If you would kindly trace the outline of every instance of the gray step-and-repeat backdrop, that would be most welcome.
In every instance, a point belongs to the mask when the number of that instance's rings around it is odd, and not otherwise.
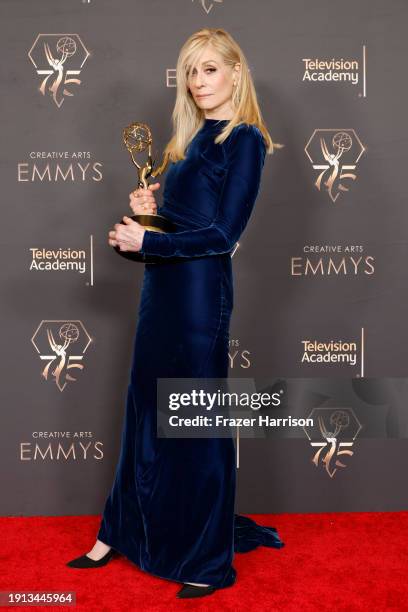
[[[243,512],[284,512],[398,510],[407,508],[407,401],[408,396],[407,257],[408,253],[406,79],[408,4],[403,0],[344,0],[341,4],[324,0],[254,0],[1,0],[1,177],[2,213],[1,250],[1,336],[3,344],[1,399],[1,515],[58,515],[99,513],[110,488],[118,454],[144,265],[120,258],[107,243],[107,231],[126,214],[130,214],[128,194],[136,185],[136,172],[122,141],[122,128],[137,120],[151,125],[157,155],[171,136],[171,113],[175,98],[175,66],[180,47],[190,34],[206,26],[225,28],[235,37],[247,55],[266,123],[274,140],[286,146],[267,158],[254,215],[233,256],[235,293],[230,349],[230,376],[266,380],[283,393],[287,414],[315,415],[315,428],[268,430],[254,440],[237,436],[238,483],[237,510]]]

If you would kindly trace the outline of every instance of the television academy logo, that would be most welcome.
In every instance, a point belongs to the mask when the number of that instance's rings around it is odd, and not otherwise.
[[[31,48],[28,55],[42,81],[39,90],[43,96],[49,94],[59,109],[66,98],[74,96],[73,89],[83,81],[78,78],[82,69],[90,54],[77,34],[39,34]]]
[[[300,340],[302,347],[302,353],[300,359],[300,363],[312,366],[341,365],[355,366],[357,363],[359,352],[357,341],[349,341],[337,340],[321,341],[309,338]]]
[[[338,339],[337,341],[324,339],[317,340],[316,338],[301,339],[303,353],[300,360],[301,365],[319,368],[334,365],[338,367],[345,366],[359,367],[359,372],[355,374],[358,377],[364,377],[365,365],[365,328],[361,326],[360,333],[360,338],[356,336],[354,340],[345,341]]]
[[[319,172],[314,184],[319,191],[326,191],[334,204],[340,194],[349,191],[349,181],[355,181],[357,177],[355,171],[358,161],[366,150],[354,129],[315,129],[304,150],[314,169]]]
[[[38,327],[31,340],[40,357],[40,359],[47,362],[41,373],[45,380],[53,380],[61,392],[64,390],[68,382],[78,380],[72,376],[72,371],[79,370],[83,370],[84,366],[82,363],[84,355],[92,341],[82,322],[77,320],[43,320]],[[68,354],[74,350],[76,354]]]
[[[216,3],[223,3],[223,0],[212,0],[214,1],[206,0],[199,0],[199,2],[201,5],[204,11],[208,14],[213,8]],[[195,1],[193,0],[192,0],[193,2]]]
[[[328,407],[322,408],[318,407],[312,409],[308,418],[312,418],[313,426],[306,426],[303,428],[309,440],[312,447],[317,449],[312,459],[312,463],[317,467],[321,466],[332,479],[339,468],[346,468],[347,464],[343,463],[343,457],[350,457],[354,454],[351,448],[360,431],[362,426],[351,408]]]
[[[302,63],[302,82],[307,83],[312,86],[327,85],[333,84],[346,87],[351,84],[351,86],[358,90],[358,97],[363,98],[367,98],[367,48],[363,43],[362,47],[361,60],[357,55],[348,58],[340,57],[305,57],[301,59]]]

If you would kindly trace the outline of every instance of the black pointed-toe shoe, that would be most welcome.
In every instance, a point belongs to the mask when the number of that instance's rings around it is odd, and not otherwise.
[[[111,548],[102,558],[96,561],[87,556],[86,554],[74,559],[70,561],[66,564],[68,567],[84,569],[87,568],[94,568],[101,567],[107,564],[110,560],[115,554],[115,551]]]
[[[206,596],[211,594],[217,590],[217,587],[211,586],[212,585],[206,586],[200,586],[188,584],[186,582],[177,594],[177,598],[193,598]]]

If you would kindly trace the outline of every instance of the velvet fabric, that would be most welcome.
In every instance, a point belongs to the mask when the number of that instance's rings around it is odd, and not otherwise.
[[[228,348],[230,319],[233,307],[233,285],[231,251],[247,224],[257,196],[266,152],[261,132],[255,126],[243,124],[235,127],[224,143],[215,145],[214,138],[226,122],[208,119],[187,147],[185,159],[171,164],[166,177],[161,213],[177,225],[176,233],[164,234],[145,231],[141,252],[146,256],[144,275],[122,433],[120,455],[112,488],[105,505],[98,538],[124,555],[144,571],[173,581],[209,584],[220,588],[230,586],[236,581],[236,571],[232,564],[234,552],[246,552],[261,545],[279,548],[283,545],[275,528],[260,526],[247,517],[234,514],[236,478],[235,448],[233,438],[211,438],[171,439],[156,437],[156,400],[157,378],[227,377],[229,365]]]

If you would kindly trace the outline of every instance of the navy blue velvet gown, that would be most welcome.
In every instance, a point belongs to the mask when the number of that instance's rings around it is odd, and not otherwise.
[[[228,348],[230,320],[233,306],[233,285],[231,251],[247,224],[257,196],[266,152],[261,132],[253,125],[242,124],[235,127],[223,144],[215,144],[214,139],[227,121],[208,119],[186,149],[186,158],[170,165],[166,177],[161,213],[177,224],[177,233],[166,234],[145,231],[141,253],[155,258],[155,263],[146,263],[145,268],[122,435],[120,455],[112,488],[106,502],[98,538],[124,555],[143,570],[160,577],[179,582],[194,582],[213,585],[220,588],[232,585],[236,579],[236,571],[232,564],[234,552],[246,552],[261,545],[279,548],[283,545],[275,528],[259,526],[248,517],[234,514],[236,475],[235,449],[233,438],[156,438],[156,378],[227,377],[229,365]]]

